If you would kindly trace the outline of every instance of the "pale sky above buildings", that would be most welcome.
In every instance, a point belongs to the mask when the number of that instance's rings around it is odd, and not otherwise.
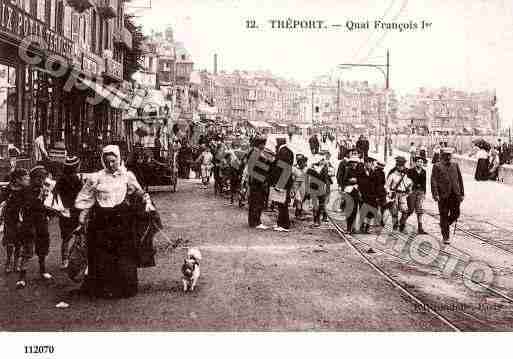
[[[213,70],[213,54],[219,54],[219,68],[226,71],[241,70],[269,70],[278,75],[295,79],[306,85],[315,76],[330,73],[345,80],[367,80],[373,83],[383,83],[383,75],[374,69],[334,71],[337,64],[351,62],[384,63],[386,48],[391,50],[391,87],[401,93],[421,87],[438,87],[445,86],[470,91],[496,89],[499,109],[504,125],[509,127],[513,119],[513,0],[295,0],[151,0],[151,9],[134,9],[147,33],[152,29],[163,31],[168,24],[173,27],[176,40],[183,42],[194,60],[196,69]],[[342,24],[343,28],[332,28],[324,30],[288,30],[272,29],[268,21],[274,19],[285,19],[289,18],[323,20],[328,24]],[[386,22],[428,21],[432,23],[431,29],[424,31],[373,30],[373,21],[381,18]],[[348,31],[345,26],[348,19],[356,22],[370,20],[370,30]],[[254,19],[261,27],[257,30],[245,29],[246,19]],[[127,6],[149,6],[150,0],[132,0]]]

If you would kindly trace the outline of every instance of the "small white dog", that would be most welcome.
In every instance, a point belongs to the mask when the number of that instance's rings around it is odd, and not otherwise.
[[[201,253],[198,248],[189,248],[186,257],[182,266],[183,280],[183,289],[185,293],[188,290],[193,291],[200,276],[200,269]]]

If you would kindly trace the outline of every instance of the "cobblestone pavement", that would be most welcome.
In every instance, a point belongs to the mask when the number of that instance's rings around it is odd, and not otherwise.
[[[181,235],[184,246],[198,246],[203,253],[202,273],[196,292],[185,294],[181,291],[180,268],[186,248],[182,247],[171,253],[165,250],[167,239],[161,236],[156,241],[159,248],[157,268],[140,270],[140,292],[135,298],[111,301],[72,297],[67,296],[68,291],[76,287],[57,269],[58,247],[56,228],[52,226],[52,250],[49,260],[49,268],[56,276],[54,283],[46,283],[34,278],[35,262],[31,266],[28,287],[21,291],[14,289],[15,276],[0,277],[0,295],[2,302],[0,321],[2,330],[207,330],[448,330],[440,321],[425,311],[421,310],[375,273],[358,257],[327,227],[313,230],[301,222],[295,223],[292,232],[287,234],[248,229],[246,209],[224,205],[224,200],[213,195],[212,187],[203,191],[196,181],[180,182],[177,194],[159,193],[154,196],[165,226],[163,233],[172,241]],[[71,306],[66,309],[57,309],[54,305],[64,298]],[[272,218],[265,216],[264,221],[272,225]]]

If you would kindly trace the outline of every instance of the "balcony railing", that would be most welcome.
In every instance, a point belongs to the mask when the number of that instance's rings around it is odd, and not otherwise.
[[[105,61],[105,67],[104,76],[114,80],[117,81],[122,81],[123,79],[123,68],[121,63],[110,58],[106,58]]]
[[[102,15],[106,18],[113,18],[117,17],[117,8],[118,0],[97,0],[97,3],[98,9]]]

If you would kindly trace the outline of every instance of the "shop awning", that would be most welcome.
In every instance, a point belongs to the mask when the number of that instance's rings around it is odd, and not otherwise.
[[[110,103],[112,107],[119,109],[127,109],[129,106],[129,104],[125,97],[118,93],[117,89],[111,88],[109,89],[108,87],[101,84],[93,81],[87,78],[80,78],[80,80],[97,94]]]
[[[269,125],[267,122],[263,121],[247,121],[251,127],[252,126],[254,128],[271,128],[274,126]]]

